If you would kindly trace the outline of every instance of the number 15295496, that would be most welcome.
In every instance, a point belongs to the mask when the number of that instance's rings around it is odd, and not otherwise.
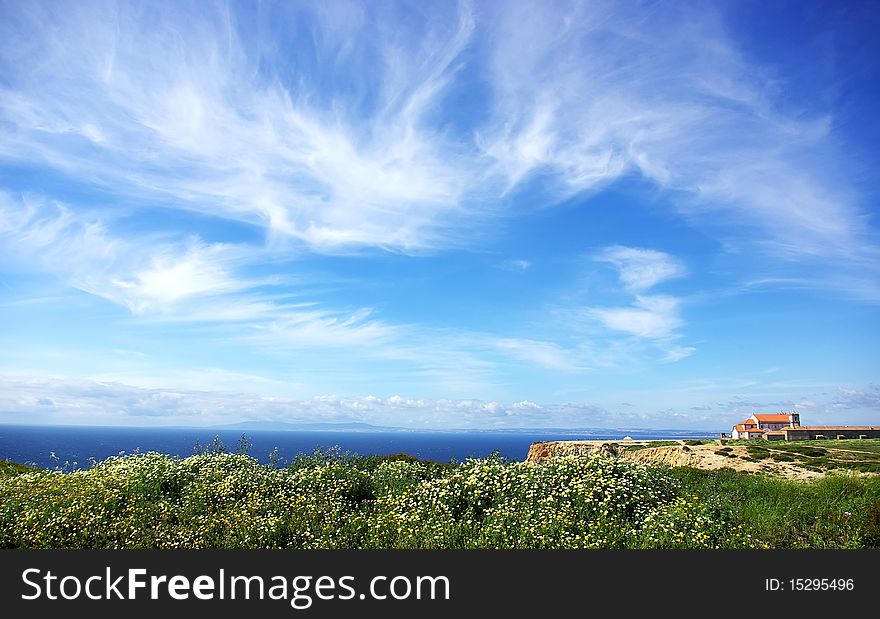
[[[838,578],[797,578],[785,579],[767,578],[765,581],[765,591],[850,591],[854,590],[854,579]]]

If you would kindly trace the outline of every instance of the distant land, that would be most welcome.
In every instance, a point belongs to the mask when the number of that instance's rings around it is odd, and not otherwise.
[[[594,427],[575,428],[567,427],[521,427],[473,428],[460,427],[452,428],[419,428],[376,425],[364,422],[328,422],[247,420],[240,422],[205,426],[187,425],[125,425],[42,423],[0,423],[0,427],[34,427],[123,429],[127,428],[149,430],[254,431],[268,432],[287,431],[293,432],[402,433],[503,434],[556,434],[566,436],[594,435],[604,439],[611,435],[629,435],[633,438],[661,437],[668,438],[716,438],[723,430],[718,429],[710,430],[694,430],[661,428],[625,427],[610,428]]]
[[[210,426],[210,429],[227,430],[279,431],[319,431],[323,432],[330,431],[354,432],[361,431],[379,432],[398,431],[406,431],[406,428],[381,426],[360,422],[290,422],[254,420],[214,426]]]
[[[292,422],[254,420],[213,426],[209,429],[224,430],[264,431],[367,432],[420,432],[479,433],[527,433],[573,435],[605,435],[609,434],[658,435],[673,437],[698,437],[715,436],[719,434],[720,430],[692,430],[636,428],[558,428],[548,427],[526,428],[456,428],[448,429],[426,428],[411,428],[375,425],[363,422]]]

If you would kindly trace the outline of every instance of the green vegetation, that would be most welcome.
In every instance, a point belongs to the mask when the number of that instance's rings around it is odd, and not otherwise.
[[[744,444],[748,452],[747,460],[756,461],[769,459],[779,462],[789,462],[810,470],[823,472],[832,471],[841,471],[880,472],[880,439],[850,439],[847,440],[795,441],[733,441],[734,444]]]
[[[747,449],[748,455],[747,459],[754,461],[762,460],[770,457],[770,451],[763,446],[751,445],[747,445]],[[724,449],[733,449],[728,447]]]
[[[880,478],[833,475],[806,482],[800,482],[724,469],[717,471],[707,471],[684,467],[667,470],[667,474],[679,481],[687,491],[706,503],[716,518],[722,521],[735,522],[751,535],[756,547],[781,548],[855,548],[880,546]]]
[[[35,468],[4,460],[0,460],[0,479],[36,470]]]
[[[732,472],[644,466],[627,460],[596,456],[562,457],[539,464],[510,462],[498,456],[455,464],[420,461],[408,456],[363,457],[331,451],[301,456],[288,466],[262,465],[246,454],[246,445],[233,455],[216,446],[185,459],[150,453],[111,458],[89,469],[67,473],[23,468],[0,479],[0,547],[141,548],[622,548],[855,548],[880,546],[880,478],[830,477],[811,482],[797,482]]]
[[[797,443],[802,445],[806,444],[810,444],[820,448],[833,449],[871,453],[880,456],[880,439],[852,439],[836,440],[828,439],[830,440],[812,441],[805,441]]]

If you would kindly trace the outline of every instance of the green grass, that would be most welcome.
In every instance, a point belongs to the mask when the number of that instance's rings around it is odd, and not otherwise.
[[[880,477],[829,476],[806,482],[738,472],[728,469],[705,471],[689,468],[668,469],[669,474],[684,483],[685,489],[710,504],[716,517],[740,524],[758,547],[783,548],[855,548],[880,546]]]
[[[856,439],[832,440],[828,440],[820,440],[799,442],[798,444],[809,444],[824,448],[833,449],[839,449],[860,451],[871,452],[880,458],[880,439]]]
[[[747,445],[746,449],[748,454],[745,458],[751,461],[759,461],[767,459],[770,455],[770,451],[762,446],[752,445]]]
[[[0,478],[4,478],[28,472],[31,472],[37,470],[35,468],[23,465],[6,460],[0,460]]]
[[[876,462],[849,462],[845,464],[846,468],[862,472],[871,473],[880,473],[880,463]],[[835,465],[840,465],[842,464],[836,461]]]
[[[805,441],[767,441],[759,440],[724,440],[725,447],[717,451],[721,455],[728,455],[732,445],[744,445],[749,453],[744,458],[755,463],[764,460],[791,463],[806,469],[821,472],[836,471],[840,472],[849,471],[880,473],[880,439],[817,440]]]
[[[823,457],[828,455],[828,450],[810,445],[806,445],[798,443],[784,443],[777,445],[771,445],[767,447],[770,449],[795,454],[804,455],[810,457]]]
[[[206,452],[184,459],[149,453],[108,459],[87,470],[68,473],[35,470],[5,462],[0,480],[0,547],[99,548],[802,548],[856,548],[880,546],[880,477],[831,476],[811,482],[796,482],[756,474],[647,466],[622,459],[593,456],[568,456],[539,464],[512,462],[498,456],[455,464],[421,461],[406,455],[367,458],[329,451],[300,456],[290,466],[262,465],[245,454]]]

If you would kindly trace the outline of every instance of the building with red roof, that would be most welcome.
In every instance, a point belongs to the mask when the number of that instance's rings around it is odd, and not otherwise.
[[[857,439],[880,438],[880,426],[801,426],[799,413],[793,410],[789,413],[773,414],[763,414],[757,413],[745,420],[733,426],[732,439],[749,439],[762,438],[766,440],[781,440],[792,441],[826,439]]]
[[[747,419],[734,426],[732,432],[732,438],[737,439],[741,439],[761,438],[767,431],[778,431],[784,428],[796,428],[800,426],[800,419],[798,411],[791,411],[790,413],[770,414],[755,413]]]

